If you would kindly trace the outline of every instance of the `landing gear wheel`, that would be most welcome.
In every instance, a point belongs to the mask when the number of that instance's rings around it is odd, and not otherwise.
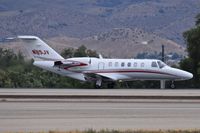
[[[175,88],[175,85],[173,80],[170,87],[173,89]]]
[[[116,83],[112,82],[107,84],[107,88],[112,88],[110,89],[114,88],[115,84]]]
[[[98,79],[95,84],[95,88],[98,89],[100,89],[102,85],[102,79]]]
[[[95,85],[96,90],[97,89],[100,89],[102,87],[98,85]]]

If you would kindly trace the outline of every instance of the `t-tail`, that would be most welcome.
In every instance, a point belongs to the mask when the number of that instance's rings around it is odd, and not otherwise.
[[[39,38],[35,36],[19,36],[15,39],[23,40],[21,41],[25,42],[25,46],[27,50],[31,57],[35,60],[51,60],[54,61],[61,60],[65,59],[54,50],[43,41]]]

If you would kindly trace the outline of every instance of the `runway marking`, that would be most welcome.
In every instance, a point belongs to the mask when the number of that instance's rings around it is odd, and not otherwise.
[[[5,102],[12,103],[33,103],[37,102],[42,103],[177,103],[182,104],[189,103],[193,104],[200,103],[200,100],[185,100],[169,99],[163,99],[159,100],[155,99],[80,99],[75,100],[77,99],[9,99],[5,98],[7,99],[0,99],[0,103],[7,103]]]

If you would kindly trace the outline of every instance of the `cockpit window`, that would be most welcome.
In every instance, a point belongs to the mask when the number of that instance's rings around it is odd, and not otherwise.
[[[162,68],[166,66],[166,64],[160,61],[157,61],[159,68]]]
[[[156,62],[152,62],[151,67],[158,67]]]

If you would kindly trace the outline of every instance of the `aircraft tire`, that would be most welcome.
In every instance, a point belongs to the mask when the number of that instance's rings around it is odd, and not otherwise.
[[[170,84],[171,89],[175,89],[176,87],[174,83],[174,81],[172,81],[171,86]]]
[[[102,87],[98,85],[95,85],[96,90],[97,89],[100,89]]]
[[[112,89],[115,87],[115,83],[113,81],[112,83],[108,83],[107,86],[107,88]]]

